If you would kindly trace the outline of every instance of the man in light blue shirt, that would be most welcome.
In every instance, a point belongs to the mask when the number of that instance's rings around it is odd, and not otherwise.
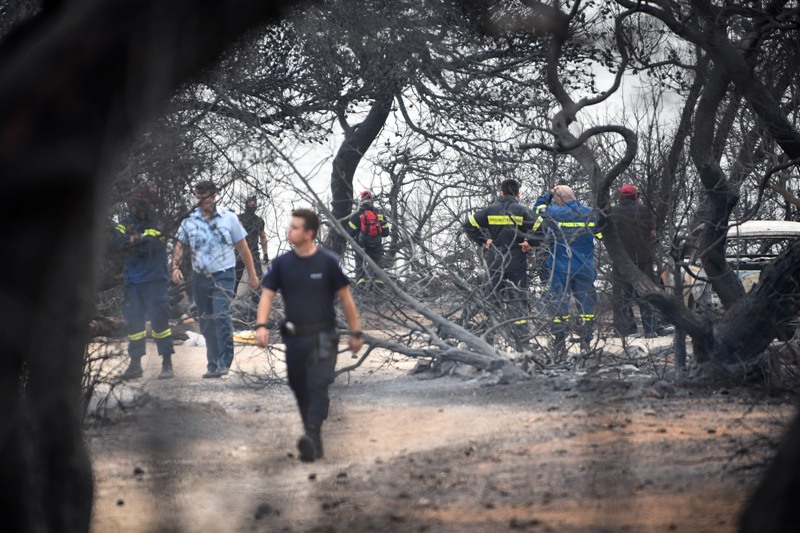
[[[202,378],[217,378],[227,374],[233,360],[233,331],[230,304],[234,295],[236,261],[234,247],[238,251],[247,271],[250,289],[257,290],[259,283],[252,257],[245,240],[247,234],[235,213],[216,204],[218,188],[210,179],[197,182],[195,189],[197,206],[182,222],[178,230],[173,253],[172,281],[176,284],[181,284],[184,278],[179,266],[186,246],[190,249],[193,269],[192,284],[193,294],[199,318],[201,331],[206,341],[207,371]]]

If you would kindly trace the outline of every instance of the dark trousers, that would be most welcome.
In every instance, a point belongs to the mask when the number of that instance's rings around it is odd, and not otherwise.
[[[364,259],[360,254],[356,254],[355,261],[356,271],[355,269],[356,277],[356,283],[358,287],[368,280],[367,273],[367,268]],[[371,246],[363,245],[363,248],[366,253],[377,265],[381,266],[384,251],[382,246]]]
[[[201,330],[206,342],[207,364],[208,370],[213,372],[222,367],[229,368],[232,364],[234,352],[231,307],[235,279],[234,268],[207,275],[194,272],[192,279],[193,293]]]
[[[338,336],[334,330],[313,335],[283,336],[286,348],[286,358],[289,384],[295,396],[304,426],[319,429],[327,418],[330,404],[328,389],[334,380],[338,346]]]
[[[633,310],[633,303],[638,304],[640,311],[644,334],[653,333],[659,325],[659,315],[656,309],[639,296],[635,291],[631,283],[616,270],[612,269],[612,296],[614,327],[621,335],[634,330],[637,326]],[[637,262],[635,266],[655,282],[652,263],[641,263]]]
[[[553,268],[550,292],[550,296],[554,312],[552,330],[557,340],[565,339],[569,330],[569,308],[570,296],[575,298],[581,321],[580,329],[583,339],[588,341],[593,338],[592,330],[595,317],[594,310],[597,300],[596,290],[594,284],[596,275],[593,268],[585,267],[572,272],[565,269]]]
[[[234,288],[234,295],[238,294],[238,287],[243,276],[245,269],[244,263],[241,259],[237,257],[235,268],[235,276],[236,276]],[[262,275],[262,268],[260,258],[254,254],[253,257],[254,265],[256,273],[260,281]]]
[[[141,358],[146,352],[146,337],[145,322],[148,317],[151,322],[152,330],[151,334],[156,343],[158,353],[162,356],[174,353],[173,341],[170,327],[168,322],[169,312],[169,303],[166,279],[140,283],[129,283],[124,286],[125,298],[123,310],[129,340],[128,353],[131,358]]]
[[[490,277],[487,298],[495,303],[497,308],[506,310],[512,325],[513,336],[518,343],[528,335],[528,319],[529,312],[528,291],[528,276],[526,270],[512,270],[494,269],[490,271]]]

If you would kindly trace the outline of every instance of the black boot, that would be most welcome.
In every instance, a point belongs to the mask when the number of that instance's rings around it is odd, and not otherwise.
[[[141,364],[141,357],[131,357],[129,365],[125,371],[120,375],[120,379],[124,381],[136,379],[143,377],[143,372]]]
[[[162,369],[158,377],[159,380],[166,379],[170,379],[174,376],[172,367],[171,358],[171,354],[167,354],[162,357]]]
[[[307,426],[306,429],[306,433],[311,439],[314,445],[315,451],[315,459],[320,459],[324,457],[323,449],[323,445],[321,437],[321,428],[317,427]]]
[[[322,442],[320,434],[320,429],[313,426],[306,426],[306,430],[304,435],[300,437],[297,444],[300,460],[306,462],[312,462],[323,457],[323,451]]]

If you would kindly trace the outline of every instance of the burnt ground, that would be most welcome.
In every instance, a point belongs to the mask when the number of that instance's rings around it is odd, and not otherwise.
[[[750,388],[714,386],[645,371],[646,365],[626,363],[601,370],[570,364],[537,372],[530,380],[501,386],[494,375],[463,369],[442,378],[408,373],[415,361],[375,354],[358,370],[341,376],[332,388],[331,416],[324,429],[326,458],[313,464],[300,463],[294,453],[301,426],[289,388],[277,379],[251,380],[252,376],[280,372],[279,363],[252,347],[241,348],[236,359],[243,372],[218,380],[200,380],[205,364],[204,348],[180,346],[175,357],[176,379],[157,381],[159,357],[149,354],[144,379],[114,390],[124,408],[114,407],[86,431],[95,469],[96,496],[93,531],[230,531],[299,532],[392,531],[465,532],[502,531],[561,532],[735,532],[739,512],[795,410],[791,399]],[[346,354],[338,366],[353,363]]]

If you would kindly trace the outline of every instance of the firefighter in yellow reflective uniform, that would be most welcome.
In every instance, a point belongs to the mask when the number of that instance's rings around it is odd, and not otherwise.
[[[161,224],[152,205],[152,190],[146,187],[139,187],[132,195],[129,205],[130,213],[116,226],[111,247],[125,254],[123,278],[125,283],[125,301],[123,311],[128,332],[128,353],[130,357],[129,366],[119,378],[127,380],[143,377],[141,358],[146,354],[146,318],[150,318],[152,329],[151,335],[162,358],[162,369],[158,379],[167,379],[173,377],[171,356],[174,352],[172,333],[169,324],[169,304],[167,286],[169,275],[167,265],[166,249]]]
[[[554,189],[540,196],[534,207],[538,215],[533,230],[545,229],[550,245],[550,254],[548,265],[551,275],[550,295],[554,317],[551,331],[554,335],[554,352],[564,354],[570,318],[569,309],[570,295],[576,299],[580,323],[579,329],[581,349],[587,350],[593,337],[594,310],[597,299],[594,283],[596,276],[594,264],[594,238],[601,239],[602,235],[598,230],[592,208],[579,203],[570,187],[566,185],[557,185]]]
[[[529,333],[528,324],[528,279],[526,250],[535,243],[530,234],[535,220],[533,214],[518,201],[520,189],[519,183],[511,178],[501,183],[499,201],[469,216],[462,226],[469,238],[484,247],[489,271],[489,284],[486,295],[498,303],[500,308],[506,307],[511,315],[512,329],[516,348],[522,352]]]

